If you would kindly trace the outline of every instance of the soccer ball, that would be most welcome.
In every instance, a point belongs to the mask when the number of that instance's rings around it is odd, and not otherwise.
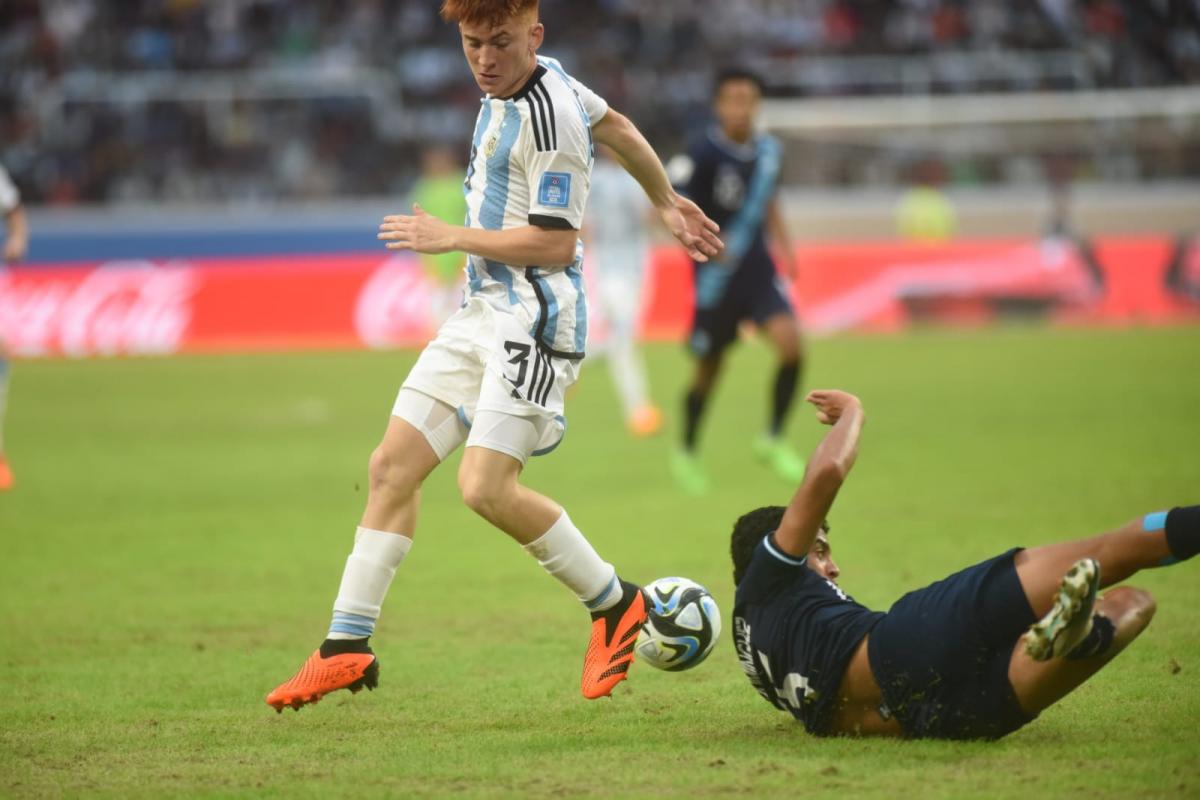
[[[634,647],[639,658],[654,667],[669,671],[680,671],[692,668],[704,661],[713,648],[721,630],[720,612],[714,599],[705,587],[686,578],[666,577],[657,580],[643,587],[649,600],[648,617]]]

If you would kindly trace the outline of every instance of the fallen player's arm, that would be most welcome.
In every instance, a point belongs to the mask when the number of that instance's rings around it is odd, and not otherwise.
[[[414,203],[412,215],[392,215],[385,217],[379,228],[378,239],[385,241],[387,249],[408,249],[419,253],[434,254],[457,251],[512,265],[548,267],[567,267],[575,261],[578,232],[572,228],[547,228],[531,225],[501,230],[488,230],[452,225],[432,216]]]
[[[594,140],[610,148],[623,168],[639,182],[664,224],[695,260],[703,262],[720,253],[724,246],[718,236],[719,226],[705,215],[692,201],[677,194],[671,185],[663,165],[646,139],[629,119],[612,108],[592,126]]]
[[[816,406],[818,420],[832,427],[811,456],[800,486],[788,505],[775,536],[775,544],[787,554],[799,558],[806,556],[842,485],[855,463],[864,415],[860,400],[846,391],[811,391],[805,400]]]

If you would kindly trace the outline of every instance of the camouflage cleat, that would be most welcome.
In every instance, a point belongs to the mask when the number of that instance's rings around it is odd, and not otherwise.
[[[1025,651],[1035,661],[1045,661],[1066,655],[1088,636],[1093,626],[1093,611],[1100,579],[1100,566],[1096,560],[1087,558],[1077,561],[1065,574],[1051,610],[1040,620],[1030,627],[1025,636]]]

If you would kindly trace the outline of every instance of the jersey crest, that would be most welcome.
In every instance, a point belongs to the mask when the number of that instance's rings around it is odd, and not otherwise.
[[[730,164],[722,163],[717,168],[714,183],[714,200],[723,207],[734,212],[741,207],[745,199],[746,193],[746,186],[737,169]]]

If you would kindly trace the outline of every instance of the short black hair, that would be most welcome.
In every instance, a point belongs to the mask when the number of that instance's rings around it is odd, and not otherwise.
[[[733,576],[735,586],[739,584],[744,576],[759,542],[768,534],[776,530],[779,526],[786,510],[784,506],[764,506],[743,514],[735,523],[731,537],[731,555],[734,567]],[[830,529],[828,521],[823,521],[820,529],[827,533]]]
[[[726,83],[737,81],[747,81],[753,83],[761,94],[765,92],[765,83],[760,75],[747,67],[739,66],[729,66],[722,69],[718,72],[714,81],[712,92],[714,99]]]

